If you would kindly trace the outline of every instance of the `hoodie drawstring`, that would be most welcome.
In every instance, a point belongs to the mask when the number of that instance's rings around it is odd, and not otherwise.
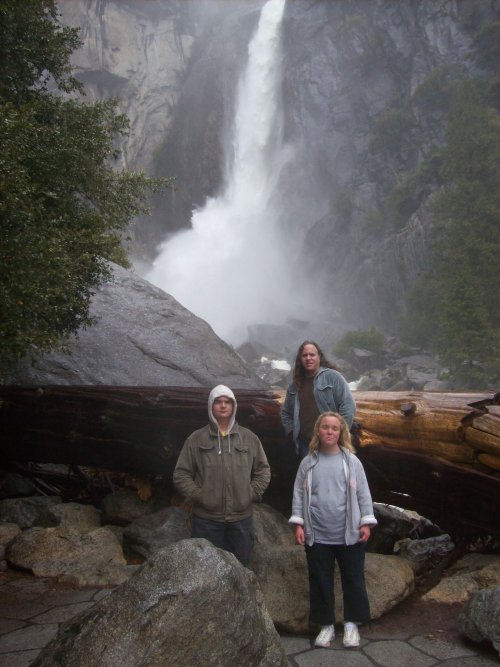
[[[218,454],[221,455],[222,453],[221,434],[219,428],[217,432],[218,440]],[[228,440],[228,452],[230,455],[231,451],[231,441],[230,434],[229,430],[227,434]]]

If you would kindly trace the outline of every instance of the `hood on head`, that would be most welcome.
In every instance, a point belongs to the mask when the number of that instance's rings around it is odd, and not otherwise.
[[[210,421],[218,430],[218,424],[212,413],[212,409],[215,399],[222,396],[227,397],[232,401],[234,406],[228,427],[228,432],[231,430],[235,422],[236,416],[237,404],[235,396],[232,390],[227,386],[220,384],[213,388],[209,394],[208,403],[208,412]]]

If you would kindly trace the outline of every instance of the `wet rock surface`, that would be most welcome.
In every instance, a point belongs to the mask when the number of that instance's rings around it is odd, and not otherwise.
[[[69,385],[102,384],[106,385],[208,387],[221,383],[238,388],[258,388],[266,386],[248,367],[241,357],[226,343],[219,338],[205,321],[195,316],[171,296],[139,277],[135,272],[113,264],[113,281],[99,288],[92,299],[90,314],[96,318],[96,325],[82,330],[67,343],[67,351],[54,351],[38,359],[25,359],[0,378],[1,383],[27,386],[48,385]]]

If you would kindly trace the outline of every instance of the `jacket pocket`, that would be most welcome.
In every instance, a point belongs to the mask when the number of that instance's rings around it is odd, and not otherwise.
[[[251,453],[248,445],[241,443],[237,443],[234,448],[233,479],[233,511],[238,512],[246,511],[251,504],[253,500],[254,493],[251,484],[251,472],[252,468]]]
[[[198,463],[200,491],[195,500],[195,504],[209,512],[221,511],[222,507],[222,485],[220,477],[220,469],[218,465],[218,454],[214,443],[200,444],[198,454],[199,459]]]

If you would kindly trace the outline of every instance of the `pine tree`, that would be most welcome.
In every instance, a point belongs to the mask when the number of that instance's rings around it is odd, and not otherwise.
[[[406,324],[406,332],[416,323],[420,328],[420,333],[441,356],[450,369],[453,378],[463,386],[480,388],[500,375],[500,276],[498,258],[500,251],[500,184],[498,175],[500,162],[500,125],[493,110],[485,106],[478,86],[471,80],[466,80],[461,86],[451,112],[443,151],[442,176],[445,186],[436,198],[433,211],[433,221],[435,232],[435,245],[431,260],[431,268],[413,288],[409,296],[409,312]],[[427,294],[429,298],[419,298],[419,291]]]

